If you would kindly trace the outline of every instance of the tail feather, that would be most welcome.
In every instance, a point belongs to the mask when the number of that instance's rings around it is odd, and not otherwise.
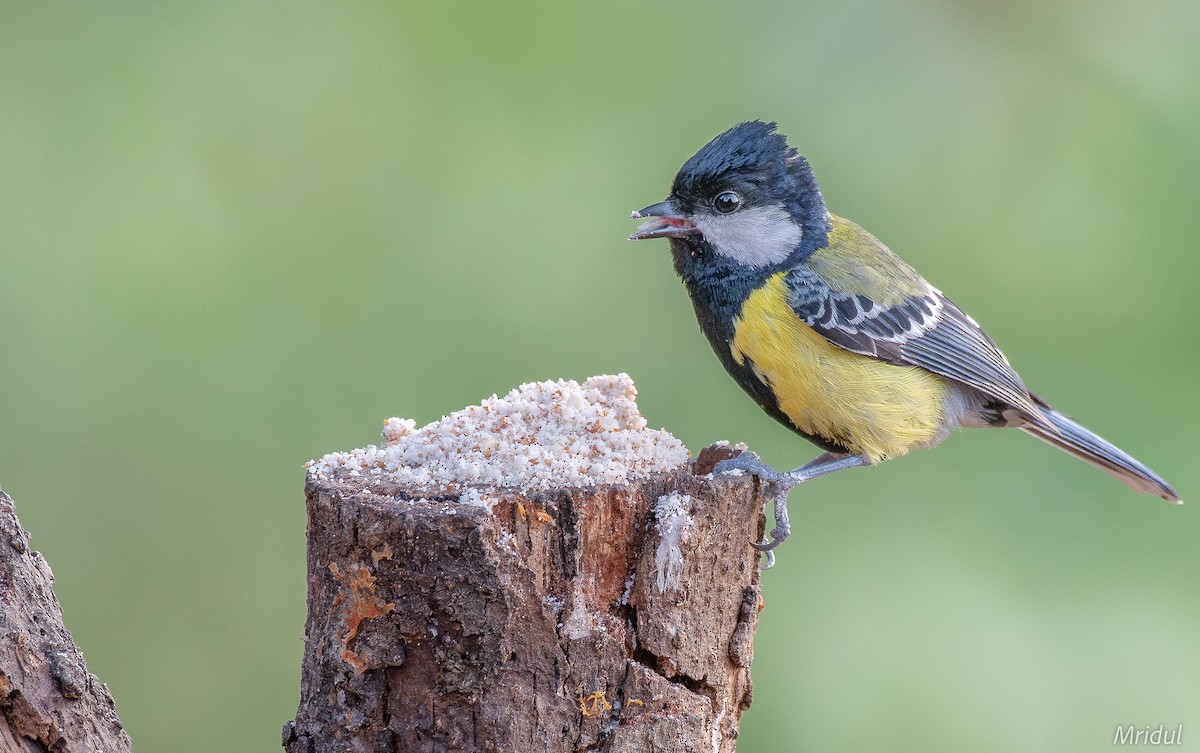
[[[1178,494],[1167,482],[1150,469],[1128,454],[1066,416],[1056,411],[1035,397],[1035,401],[1049,425],[1028,424],[1021,427],[1026,432],[1074,456],[1108,472],[1135,491],[1155,495],[1176,504],[1182,503]]]

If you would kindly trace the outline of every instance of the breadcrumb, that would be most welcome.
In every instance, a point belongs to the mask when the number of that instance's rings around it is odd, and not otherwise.
[[[390,418],[384,423],[382,448],[373,445],[347,452],[334,452],[306,464],[309,473],[318,478],[350,476],[392,482],[434,496],[463,493],[468,489],[500,488],[527,491],[621,483],[676,469],[688,461],[688,449],[667,431],[649,429],[635,402],[636,389],[630,376],[623,374],[590,377],[582,385],[570,379],[523,384],[503,397],[494,396],[420,428],[410,419]],[[464,500],[471,504],[488,506],[488,501],[476,491]]]

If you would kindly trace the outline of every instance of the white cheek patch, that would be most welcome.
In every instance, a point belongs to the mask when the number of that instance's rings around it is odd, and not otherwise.
[[[783,262],[801,242],[802,230],[782,206],[773,205],[742,210],[729,215],[705,215],[694,217],[693,222],[718,253],[742,264],[755,267],[765,267]]]

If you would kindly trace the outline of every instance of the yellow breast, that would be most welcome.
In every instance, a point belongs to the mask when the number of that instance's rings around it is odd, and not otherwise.
[[[735,323],[735,334],[730,347],[734,358],[740,365],[749,359],[758,378],[770,386],[781,410],[803,432],[820,436],[868,456],[872,462],[902,455],[914,448],[934,443],[943,436],[943,402],[948,388],[941,378],[919,367],[896,366],[850,352],[831,343],[801,321],[787,303],[783,272],[769,278],[764,286],[751,293]]]

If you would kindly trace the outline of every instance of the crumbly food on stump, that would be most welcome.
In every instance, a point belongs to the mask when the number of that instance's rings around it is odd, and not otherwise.
[[[306,465],[314,478],[357,477],[406,488],[427,490],[431,496],[442,498],[471,489],[497,488],[530,491],[623,483],[678,469],[688,460],[687,448],[667,431],[650,429],[635,403],[636,389],[628,374],[594,376],[579,384],[571,379],[526,383],[502,397],[494,396],[417,429],[411,419],[389,418],[383,428],[384,445],[331,453]]]

